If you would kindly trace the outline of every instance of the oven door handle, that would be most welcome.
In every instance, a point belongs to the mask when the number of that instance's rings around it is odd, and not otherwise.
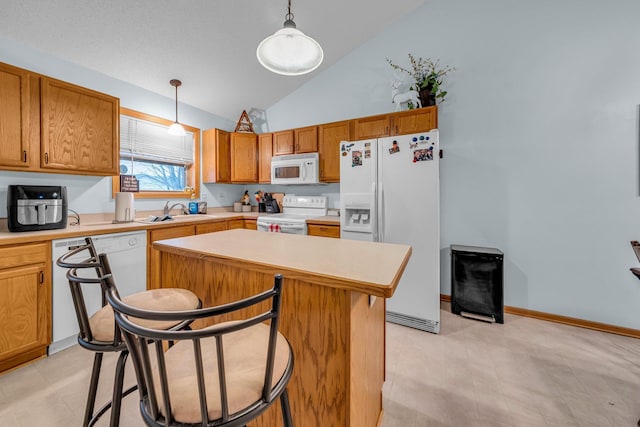
[[[304,230],[304,225],[296,225],[284,224],[280,224],[281,231],[286,229],[289,230]]]

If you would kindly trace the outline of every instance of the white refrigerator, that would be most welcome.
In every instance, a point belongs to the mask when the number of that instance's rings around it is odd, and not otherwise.
[[[412,247],[412,254],[393,297],[387,301],[387,321],[439,334],[440,327],[439,194],[439,138],[438,129],[423,133],[357,141],[344,141],[340,143],[340,196],[341,238],[359,240],[407,244]]]

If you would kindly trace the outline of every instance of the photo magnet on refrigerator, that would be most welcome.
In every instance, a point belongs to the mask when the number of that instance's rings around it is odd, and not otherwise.
[[[397,141],[394,140],[390,149],[389,147],[389,154],[394,154],[400,152],[400,149],[398,144]]]

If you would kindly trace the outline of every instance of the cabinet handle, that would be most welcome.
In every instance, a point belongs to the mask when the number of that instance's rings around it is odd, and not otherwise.
[[[41,284],[45,283],[44,282],[44,271],[40,271],[39,282]]]
[[[26,150],[24,151],[23,152],[23,162],[25,162],[26,164],[27,160],[27,154]]]
[[[48,153],[45,153],[45,164],[48,164],[49,159],[48,158]]]

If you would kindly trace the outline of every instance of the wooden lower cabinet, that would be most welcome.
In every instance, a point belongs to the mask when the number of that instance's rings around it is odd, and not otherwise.
[[[317,236],[335,238],[340,238],[340,225],[326,225],[308,224],[308,235],[313,236]]]
[[[257,219],[244,219],[244,228],[247,229],[257,230]]]
[[[0,372],[16,367],[30,361],[46,356],[51,339],[52,320],[51,299],[51,242],[44,242],[0,248],[0,325]]]
[[[196,235],[196,225],[191,225],[174,226],[166,228],[152,230],[148,231],[147,248],[147,289],[155,289],[159,288],[160,278],[160,252],[152,248],[153,242],[160,240]]]

